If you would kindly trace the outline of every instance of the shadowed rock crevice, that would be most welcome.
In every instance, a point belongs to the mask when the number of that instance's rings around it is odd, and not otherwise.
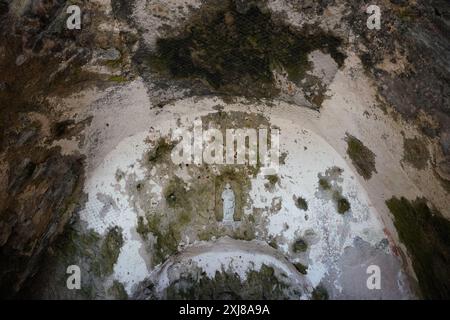
[[[82,159],[74,156],[61,156],[57,149],[49,150],[37,148],[27,157],[9,163],[17,163],[17,167],[10,167],[10,173],[7,179],[8,186],[6,191],[9,196],[0,206],[0,231],[1,235],[0,248],[0,270],[1,296],[13,296],[28,277],[37,270],[41,256],[56,237],[62,230],[76,209],[80,198],[83,179],[83,168]]]
[[[146,54],[138,53],[138,60],[144,60],[151,70],[167,77],[182,80],[189,79],[197,83],[207,91],[227,95],[263,98],[273,98],[278,96],[279,92],[275,82],[274,71],[286,72],[289,80],[296,84],[304,78],[306,71],[311,68],[308,54],[315,50],[321,50],[331,56],[339,67],[343,65],[346,56],[340,51],[342,40],[333,35],[325,32],[314,26],[307,26],[300,30],[272,18],[271,12],[262,5],[249,5],[244,8],[235,1],[231,0],[218,3],[205,4],[200,10],[194,14],[178,35],[157,39],[155,52]]]
[[[400,240],[404,243],[412,257],[412,262],[421,290],[423,297],[427,299],[450,299],[450,270],[448,266],[450,265],[450,222],[446,219],[438,212],[429,207],[425,199],[418,199],[411,201],[403,197],[399,199],[395,197],[385,202],[394,216],[394,222],[399,234]]]

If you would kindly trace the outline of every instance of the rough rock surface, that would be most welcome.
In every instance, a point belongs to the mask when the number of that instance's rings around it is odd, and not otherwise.
[[[400,212],[423,214],[426,222],[433,207],[449,220],[450,160],[450,9],[447,0],[379,1],[382,11],[382,28],[379,32],[366,27],[368,0],[343,1],[339,0],[304,1],[280,0],[254,1],[146,1],[142,0],[76,1],[83,9],[83,25],[82,30],[66,30],[65,23],[68,0],[0,0],[0,296],[8,298],[23,296],[56,298],[68,296],[51,287],[37,290],[47,280],[44,268],[64,272],[58,243],[65,243],[73,226],[80,235],[87,230],[80,220],[80,212],[86,212],[86,181],[114,147],[129,135],[136,134],[131,127],[143,128],[150,113],[144,108],[137,110],[142,119],[131,118],[129,127],[115,118],[119,113],[126,120],[128,112],[144,101],[147,109],[164,111],[165,105],[191,97],[219,96],[226,105],[244,96],[249,104],[256,102],[276,107],[280,101],[307,108],[315,115],[329,117],[330,101],[346,101],[339,98],[339,79],[350,79],[362,64],[369,84],[364,81],[360,91],[352,87],[352,106],[370,101],[367,87],[373,86],[378,101],[372,104],[385,112],[383,122],[394,121],[400,129],[379,133],[385,138],[369,142],[371,149],[382,153],[371,154],[371,169],[363,168],[364,161],[352,162],[357,172],[369,172],[361,182],[380,213],[390,245],[402,261],[402,268],[413,278],[419,264],[439,259],[436,265],[448,265],[450,247],[439,234],[431,236],[430,245],[440,248],[442,254],[425,258],[407,244],[408,234],[401,229],[397,237],[395,227],[402,228],[397,211],[390,215],[384,203],[390,197],[428,198],[426,209],[420,210],[406,203]],[[98,294],[88,293],[82,297],[98,298],[127,296],[124,286],[108,275],[103,274],[91,280]],[[346,115],[331,114],[365,137],[378,126],[361,125],[355,112],[363,111],[368,120],[382,116],[369,108],[359,109],[345,108]],[[102,252],[107,236],[92,234],[90,239],[73,237],[78,253],[82,252],[85,265],[96,261],[94,252]],[[357,241],[355,247],[347,248],[342,259],[334,259],[339,267],[347,266],[357,255],[353,252],[373,252],[395,270],[399,261],[378,252],[368,244]],[[450,292],[445,270],[439,269],[431,276],[432,290],[428,285],[425,297],[449,298]],[[345,198],[336,199],[319,189],[318,197],[349,210]],[[332,121],[322,127],[312,120],[324,136],[333,141]],[[121,258],[113,245],[114,259],[103,259],[111,272]],[[334,141],[339,154],[352,158],[345,142]],[[337,276],[331,271],[321,281],[330,287]],[[107,211],[114,207],[111,199],[99,196]],[[278,212],[282,205],[276,199],[270,213]],[[172,253],[178,250],[178,243],[167,245]],[[123,229],[124,236],[137,237],[141,236]],[[386,159],[396,159],[390,172]],[[331,296],[340,297],[337,289],[330,289]],[[348,273],[341,278],[343,283],[349,283]],[[113,112],[102,109],[106,105],[115,108]],[[146,92],[144,99],[132,94]],[[232,59],[226,60],[226,53],[232,51]],[[403,147],[405,155],[396,156]],[[117,131],[106,131],[114,125]],[[346,141],[343,133],[339,141]]]

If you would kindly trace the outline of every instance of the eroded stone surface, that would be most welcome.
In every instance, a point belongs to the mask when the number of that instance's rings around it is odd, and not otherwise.
[[[268,277],[279,290],[270,298],[414,298],[417,251],[412,250],[400,227],[400,239],[385,201],[394,197],[423,198],[445,218],[449,219],[449,122],[448,9],[444,0],[405,2],[383,1],[382,33],[366,29],[366,1],[301,2],[288,0],[203,2],[195,0],[173,1],[92,1],[83,4],[83,29],[77,32],[64,29],[66,1],[0,1],[1,30],[0,131],[0,267],[1,296],[65,298],[187,297],[192,272],[209,271],[201,291],[192,292],[196,298],[221,292],[225,282],[246,286],[248,295],[228,297],[253,298],[261,276]],[[281,129],[282,164],[278,174],[262,178],[258,167],[176,166],[170,159],[172,128],[190,127],[196,118],[223,131],[227,128],[266,126]],[[215,259],[214,253],[190,269],[183,259],[177,262],[186,272],[171,275],[183,278],[183,288],[167,284],[158,294],[147,290],[149,279],[158,282],[158,270],[200,247],[214,244],[231,249],[228,258],[255,241],[274,257],[301,280],[302,289],[284,279],[279,265],[270,265],[266,256],[256,268],[235,260],[233,267],[246,267],[239,279],[217,269],[230,267],[228,259],[211,269],[204,263]],[[77,262],[88,277],[81,292],[70,292],[63,286],[66,266]],[[228,182],[234,190],[236,205],[232,223],[223,224],[221,193]],[[373,262],[383,269],[382,291],[372,292],[365,287],[365,268]],[[421,291],[431,298],[434,291],[445,296],[447,291],[429,287],[443,284],[433,272]],[[349,153],[348,137],[356,137],[364,146],[358,154]],[[249,17],[264,23],[249,24]],[[227,59],[227,50],[234,52],[233,59]],[[155,66],[155,56],[164,63]],[[221,43],[212,41],[220,34]]]

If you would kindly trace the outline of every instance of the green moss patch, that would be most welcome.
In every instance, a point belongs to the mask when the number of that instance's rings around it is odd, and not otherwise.
[[[394,223],[399,235],[401,241],[405,244],[412,259],[412,263],[420,286],[423,297],[427,299],[450,299],[450,221],[441,216],[439,212],[429,208],[425,199],[418,198],[412,202],[402,197],[399,199],[395,197],[385,202],[389,209],[394,216]]]
[[[149,151],[147,157],[147,161],[153,164],[154,163],[159,163],[167,159],[171,152],[174,147],[174,144],[163,138],[160,138],[156,143],[154,147]]]
[[[114,227],[109,229],[104,240],[100,249],[100,254],[97,261],[97,273],[102,276],[106,276],[112,274],[115,264],[119,256],[121,248],[124,242],[121,229],[118,227]]]
[[[413,22],[422,16],[419,10],[408,6],[399,6],[395,8],[394,12],[403,23],[412,22]]]
[[[304,198],[300,197],[297,198],[294,196],[295,205],[300,209],[304,211],[307,211],[308,209],[308,204],[306,200]]]
[[[144,217],[140,216],[138,218],[138,223],[136,229],[137,233],[145,240],[149,239],[148,238],[148,236],[151,231]]]
[[[296,268],[298,272],[304,275],[308,274],[307,273],[307,271],[308,267],[300,263],[294,263],[294,267]]]
[[[336,209],[339,214],[344,214],[351,210],[351,205],[347,198],[343,196],[343,192],[342,188],[340,184],[343,180],[341,176],[343,170],[338,167],[332,167],[326,170],[325,174],[318,174],[319,182],[319,193],[316,193],[317,196],[334,202]]]
[[[109,82],[110,81],[118,83],[124,83],[128,81],[128,79],[126,77],[122,76],[112,76],[109,78]]]
[[[319,185],[321,189],[326,190],[330,190],[331,188],[331,186],[327,179],[323,178],[319,178]]]
[[[170,256],[174,254],[178,251],[178,245],[181,240],[181,233],[187,219],[179,219],[178,215],[165,217],[163,213],[151,213],[146,216],[147,223],[144,222],[143,218],[139,218],[138,231],[144,239],[148,239],[148,235],[151,233],[154,239],[152,251],[153,258],[152,265],[157,265],[165,261]],[[167,221],[163,220],[167,219]]]
[[[181,206],[187,210],[187,206],[189,205],[189,197],[187,193],[186,185],[183,180],[175,176],[168,184],[164,189],[163,194],[167,204],[169,207],[173,208]]]
[[[167,299],[196,300],[242,300],[267,299],[271,300],[286,299],[290,297],[288,291],[288,285],[278,276],[273,268],[263,264],[259,271],[252,270],[247,273],[246,279],[242,281],[238,274],[229,272],[216,272],[214,278],[209,278],[203,273],[199,272],[196,274],[190,273],[181,275],[180,279],[170,285],[166,290],[166,295]]]
[[[340,197],[337,201],[337,207],[338,213],[343,214],[350,210],[350,206],[351,208],[349,201],[347,199]]]
[[[313,290],[312,295],[312,299],[315,300],[327,300],[329,299],[329,295],[326,289],[321,285],[319,285]]]
[[[274,239],[273,239],[268,243],[272,248],[276,249],[280,248],[279,247],[276,240]]]
[[[406,138],[404,140],[404,149],[403,160],[411,165],[415,168],[420,170],[425,169],[428,163],[430,156],[427,146],[423,141],[418,138],[414,138],[410,139]]]
[[[93,231],[90,231],[84,234],[82,234],[73,228],[74,227],[69,226],[62,236],[58,240],[55,247],[56,254],[68,262],[75,264],[80,257],[85,256],[95,257],[94,253],[88,250],[89,248],[93,248],[101,239],[100,235]]]
[[[351,160],[357,171],[363,178],[367,180],[371,178],[373,173],[376,173],[375,159],[376,155],[359,140],[355,137],[351,135],[347,134],[346,140],[347,142],[347,153]]]
[[[196,196],[200,197],[208,191],[208,187],[200,186],[200,189],[193,188],[188,191],[185,182],[177,176],[173,176],[167,183],[163,190],[163,194],[166,204],[165,209],[158,211],[153,211],[148,213],[145,218],[140,216],[138,219],[137,232],[147,241],[150,234],[154,237],[152,252],[154,265],[164,262],[170,256],[178,251],[178,246],[181,240],[184,229],[196,219],[201,219],[201,214],[204,209],[201,205],[205,202],[199,202]]]
[[[293,251],[296,253],[304,252],[307,251],[308,247],[307,242],[302,239],[297,239],[294,243],[292,247]]]
[[[269,182],[272,186],[276,185],[279,181],[279,177],[276,175],[271,175],[267,177],[267,178]]]
[[[105,298],[107,295],[116,297],[109,293],[109,288],[103,287],[105,279],[113,272],[114,265],[117,261],[123,242],[121,230],[117,228],[111,228],[104,237],[92,230],[85,230],[77,221],[75,224],[67,226],[64,232],[57,240],[52,248],[51,252],[45,259],[44,266],[45,274],[38,277],[44,281],[48,287],[47,297],[51,299],[88,299]],[[81,290],[68,290],[66,286],[67,275],[66,268],[70,265],[76,265],[80,266],[82,274],[82,285]]]
[[[154,71],[180,79],[200,79],[216,92],[229,95],[239,95],[257,97],[273,97],[279,93],[274,84],[273,70],[283,68],[291,81],[298,82],[309,68],[308,53],[319,49],[329,53],[340,67],[346,57],[339,50],[341,39],[312,27],[299,31],[272,18],[269,10],[260,5],[249,5],[247,10],[238,10],[235,0],[227,0],[203,5],[202,9],[192,17],[178,36],[158,39],[156,52],[149,57],[148,63]]]
[[[108,293],[111,296],[115,299],[120,300],[128,300],[128,295],[122,283],[116,280],[114,280],[113,285],[109,288]]]

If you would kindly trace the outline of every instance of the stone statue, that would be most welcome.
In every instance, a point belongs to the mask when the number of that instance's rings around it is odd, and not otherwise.
[[[233,222],[234,220],[235,204],[235,195],[229,183],[227,183],[223,192],[222,191],[223,211],[223,222]]]

